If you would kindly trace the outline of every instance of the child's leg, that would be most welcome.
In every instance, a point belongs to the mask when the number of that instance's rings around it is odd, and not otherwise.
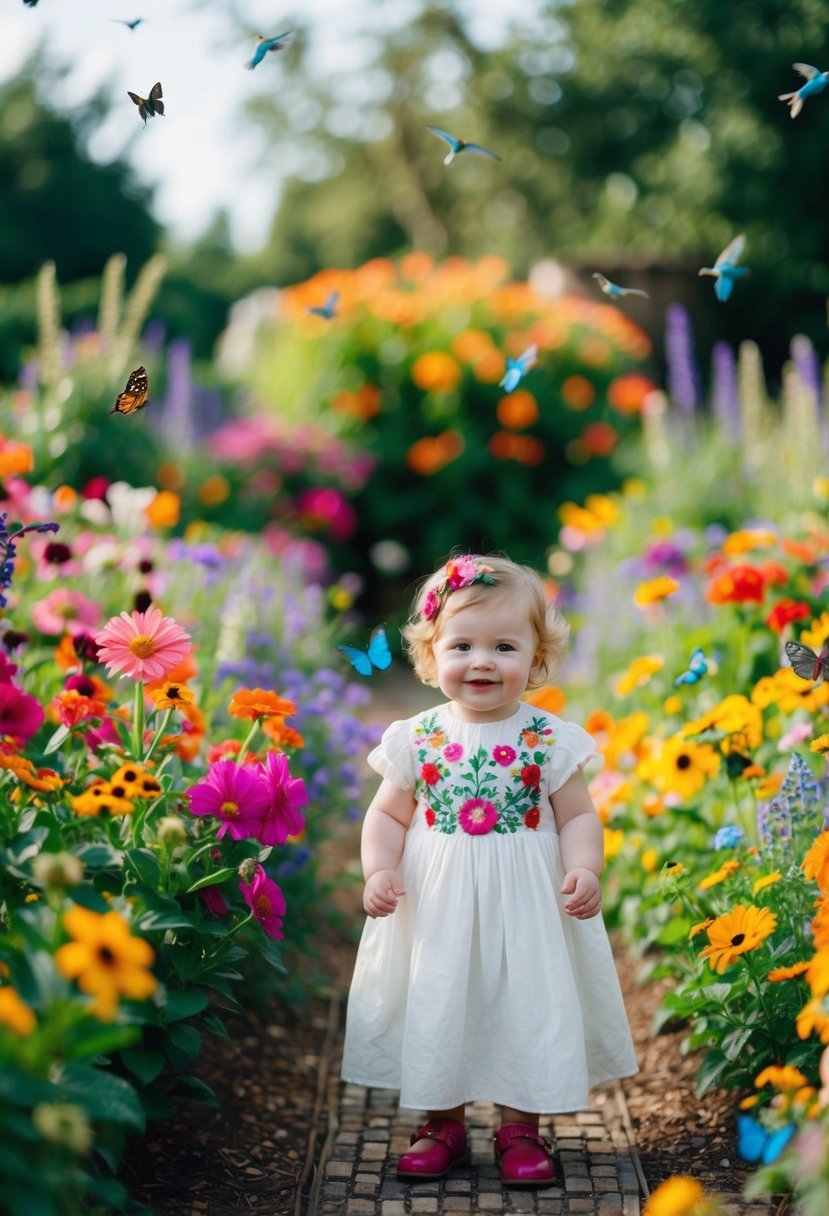
[[[511,1107],[504,1106],[502,1109],[502,1124],[519,1124],[528,1125],[538,1129],[540,1116],[536,1113],[525,1112]]]

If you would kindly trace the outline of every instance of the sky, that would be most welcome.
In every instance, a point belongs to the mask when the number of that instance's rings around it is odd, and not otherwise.
[[[258,33],[271,37],[293,27],[291,9],[268,0],[71,0],[40,0],[32,9],[19,0],[0,0],[0,82],[13,78],[40,44],[58,63],[70,65],[66,75],[41,82],[44,97],[60,111],[69,113],[102,86],[111,90],[117,104],[87,145],[90,156],[103,163],[123,155],[133,170],[138,183],[155,187],[154,212],[176,242],[191,242],[201,234],[219,209],[227,210],[233,244],[241,252],[255,252],[264,243],[291,159],[271,153],[259,129],[239,116],[246,100],[287,84],[277,53],[269,55],[253,72],[245,70]],[[376,34],[405,20],[412,9],[411,0],[303,0],[299,11],[311,42],[309,50],[312,69],[323,73],[347,68],[359,73],[376,44]],[[474,16],[474,36],[483,45],[496,45],[508,21],[531,15],[538,7],[538,0],[464,0],[460,7]],[[127,89],[145,97],[156,80],[162,83],[166,113],[142,125],[136,106],[127,96]],[[145,18],[133,32],[119,21]]]

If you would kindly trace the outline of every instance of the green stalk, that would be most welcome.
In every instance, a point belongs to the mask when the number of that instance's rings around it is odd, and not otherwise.
[[[144,712],[144,702],[143,685],[140,681],[136,681],[135,688],[133,720],[131,737],[133,758],[136,763],[141,763],[143,758]]]
[[[173,710],[169,707],[165,712],[163,717],[144,759],[145,761],[149,761],[169,723]]]
[[[256,732],[259,727],[259,719],[254,720],[237,757],[237,762],[240,766],[243,762]]]

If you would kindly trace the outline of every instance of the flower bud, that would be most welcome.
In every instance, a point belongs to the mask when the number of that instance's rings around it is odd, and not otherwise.
[[[33,872],[38,883],[48,888],[65,888],[77,885],[83,880],[83,865],[79,858],[68,852],[53,853],[42,853],[36,856],[33,861]]]
[[[66,1146],[80,1155],[86,1154],[91,1149],[93,1141],[93,1130],[85,1111],[81,1107],[71,1103],[43,1103],[34,1107],[32,1114],[32,1121],[43,1138],[53,1143]]]
[[[243,882],[249,885],[251,884],[259,868],[257,861],[252,858],[247,858],[242,862],[238,868],[238,873]]]
[[[172,850],[186,843],[188,837],[185,823],[178,816],[165,816],[158,822],[158,838],[165,846]]]

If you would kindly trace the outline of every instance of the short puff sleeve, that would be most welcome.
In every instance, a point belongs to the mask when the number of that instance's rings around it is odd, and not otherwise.
[[[549,793],[554,794],[578,770],[583,769],[591,760],[598,758],[603,764],[603,758],[596,748],[594,740],[590,734],[580,726],[574,723],[558,721],[555,731],[555,741],[550,759],[549,780]]]
[[[411,743],[411,724],[409,720],[399,720],[391,723],[384,733],[379,743],[368,755],[367,762],[379,774],[397,788],[405,790],[413,790],[416,782],[413,754]]]

